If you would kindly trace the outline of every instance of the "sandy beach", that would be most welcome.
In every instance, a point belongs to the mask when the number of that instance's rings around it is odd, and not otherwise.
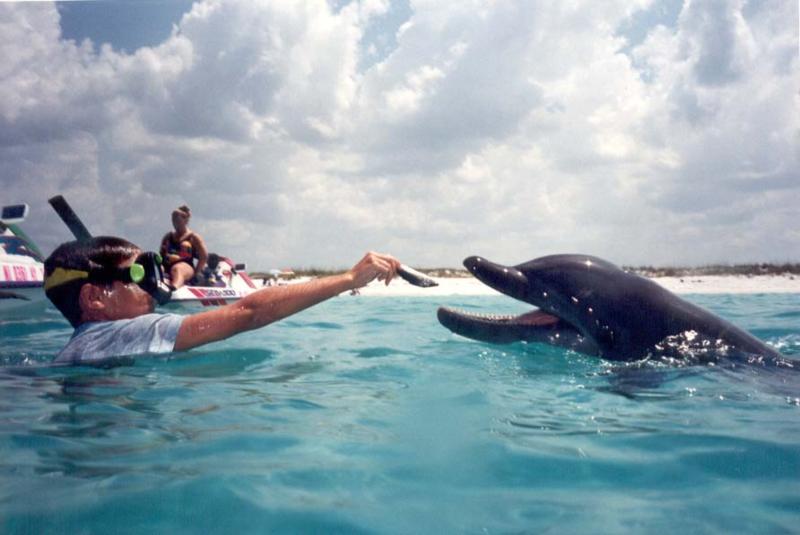
[[[651,279],[673,292],[679,294],[700,294],[789,293],[800,293],[800,277],[789,275],[771,275],[749,276],[723,275],[719,276],[662,277]],[[428,288],[421,288],[413,286],[400,279],[393,281],[388,287],[379,282],[374,282],[359,291],[362,296],[434,296],[457,295],[493,295],[498,293],[473,278],[435,278],[440,286]]]

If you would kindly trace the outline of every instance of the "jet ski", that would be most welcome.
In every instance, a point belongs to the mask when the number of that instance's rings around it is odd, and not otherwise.
[[[42,306],[47,302],[43,289],[44,269],[44,259],[40,251],[33,242],[17,225],[26,219],[29,208],[27,204],[3,206],[0,218],[0,314],[5,316],[9,313],[25,311]]]
[[[207,268],[187,285],[172,291],[171,299],[164,306],[168,308],[176,308],[220,306],[240,299],[257,290],[257,286],[245,271],[246,264],[237,264],[228,258],[212,253],[208,257]]]

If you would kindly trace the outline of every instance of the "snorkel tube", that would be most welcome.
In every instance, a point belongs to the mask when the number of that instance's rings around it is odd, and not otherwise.
[[[161,258],[159,254],[152,252],[143,252],[136,258],[134,263],[129,269],[128,278],[149,294],[161,306],[171,301],[172,289],[166,282],[161,264]],[[47,200],[78,241],[85,241],[91,239],[92,235],[62,195],[58,195]]]
[[[48,203],[50,204],[78,241],[85,241],[92,238],[91,234],[71,207],[63,196],[58,195],[48,199]]]

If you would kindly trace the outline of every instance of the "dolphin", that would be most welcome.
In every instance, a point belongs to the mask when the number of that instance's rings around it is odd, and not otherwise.
[[[539,308],[516,317],[475,315],[441,306],[437,315],[441,324],[456,334],[489,343],[540,342],[615,361],[629,361],[650,358],[696,358],[699,362],[737,355],[755,361],[781,359],[781,354],[754,336],[706,310],[680,298],[651,280],[625,271],[603,259],[583,254],[563,254],[542,257],[514,266],[504,266],[475,255],[465,259],[464,266],[483,283],[504,294]]]

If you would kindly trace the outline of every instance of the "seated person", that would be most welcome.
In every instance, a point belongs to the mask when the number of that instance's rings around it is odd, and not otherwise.
[[[188,206],[182,205],[173,211],[171,216],[174,230],[165,234],[161,241],[160,252],[171,283],[176,290],[191,280],[196,273],[202,273],[206,265],[208,254],[205,244],[201,236],[188,228],[188,223],[191,217],[191,211]],[[196,257],[197,265],[195,266],[193,262]]]
[[[56,364],[78,364],[105,365],[117,358],[149,353],[166,353],[186,350],[267,325],[342,293],[365,285],[376,278],[389,283],[399,267],[399,262],[391,256],[369,252],[347,272],[285,287],[264,288],[226,306],[186,316],[154,313],[155,303],[167,302],[171,289],[165,284],[159,256],[153,252],[144,253],[133,243],[114,237],[97,237],[84,241],[73,241],[60,245],[45,261],[45,293],[75,329],[72,337],[55,359]]]

